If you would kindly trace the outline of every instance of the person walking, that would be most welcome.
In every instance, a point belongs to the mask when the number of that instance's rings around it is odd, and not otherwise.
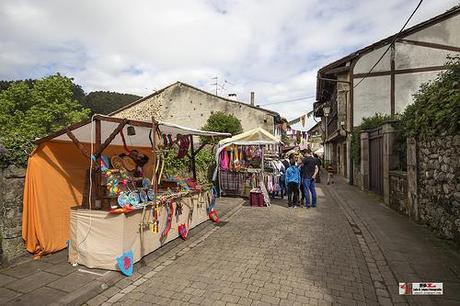
[[[311,206],[316,208],[317,202],[317,196],[315,184],[315,180],[319,171],[316,159],[312,156],[311,151],[307,150],[303,163],[301,176],[303,181],[303,188],[305,196],[305,207],[308,208],[310,207],[310,192],[311,194]]]
[[[327,181],[327,185],[332,184],[334,184],[334,181],[335,167],[333,163],[334,162],[332,162],[328,164],[327,169],[328,174]]]
[[[296,208],[299,204],[299,198],[300,176],[300,172],[294,160],[293,161],[292,159],[289,167],[286,171],[285,176],[285,184],[287,188],[288,192],[288,206]]]

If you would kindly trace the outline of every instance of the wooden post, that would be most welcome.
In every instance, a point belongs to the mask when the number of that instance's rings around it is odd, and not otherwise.
[[[152,157],[153,165],[152,184],[155,195],[155,205],[156,203],[156,198],[158,191],[158,186],[157,175],[155,171],[157,160],[157,146],[156,142],[157,132],[157,124],[154,118],[152,117],[152,145]]]
[[[196,182],[197,179],[196,174],[196,163],[195,158],[196,158],[194,149],[193,136],[194,135],[190,135],[190,139],[191,161],[192,172],[193,178]]]
[[[94,179],[93,191],[95,196],[91,200],[91,207],[97,209],[101,208],[102,201],[104,196],[104,190],[102,190],[102,174],[99,168],[95,167],[97,169],[95,173]],[[95,140],[94,151],[90,153],[94,155],[96,151],[97,153],[101,147],[101,119],[95,119]],[[97,163],[97,160],[92,162]]]

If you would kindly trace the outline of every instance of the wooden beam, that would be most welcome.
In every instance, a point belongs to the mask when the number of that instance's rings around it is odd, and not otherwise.
[[[91,122],[91,119],[87,119],[80,122],[73,124],[68,127],[54,133],[52,133],[44,137],[37,140],[35,140],[35,144],[39,144],[45,142],[54,138],[62,135],[67,133],[67,131],[70,131],[78,128],[87,124]]]
[[[444,66],[429,66],[427,67],[413,68],[394,70],[394,74],[398,75],[399,74],[405,74],[414,73],[427,72],[444,70],[447,68]],[[378,71],[380,72],[363,73],[353,74],[354,79],[366,77],[391,76],[391,71]]]
[[[201,144],[199,148],[194,152],[195,156],[206,146],[206,143],[202,143],[204,144]]]
[[[390,48],[390,98],[390,107],[391,115],[395,115],[395,46],[393,43]]]
[[[460,52],[460,47],[451,46],[447,45],[434,43],[428,42],[418,41],[406,39],[401,39],[397,41],[405,44],[409,44],[424,47],[435,49],[451,51],[458,52]]]
[[[108,117],[104,116],[96,115],[95,118],[100,120],[103,121],[111,122],[120,123],[126,120],[127,120],[127,124],[134,126],[142,127],[151,128],[152,125],[151,122],[147,122],[134,120],[123,118],[112,117]]]
[[[66,133],[67,135],[77,147],[83,155],[89,159],[91,156],[89,152],[86,149],[83,144],[81,144],[77,138],[76,139],[75,135],[69,130],[68,129]]]
[[[107,147],[113,140],[116,136],[124,127],[127,124],[128,120],[126,119],[125,118],[109,136],[104,142],[101,146],[100,144],[98,149],[96,149],[95,156],[97,159],[100,155]]]
[[[196,176],[196,164],[195,157],[196,155],[194,151],[193,135],[190,135],[190,149],[191,163],[193,179],[196,181],[197,177]]]

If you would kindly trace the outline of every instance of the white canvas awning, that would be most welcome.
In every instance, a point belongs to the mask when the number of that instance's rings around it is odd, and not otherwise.
[[[277,144],[282,143],[277,138],[267,131],[259,127],[259,128],[254,129],[219,141],[219,146],[222,147],[233,144],[240,145],[254,145]]]
[[[71,131],[80,143],[90,143],[95,141],[95,120],[87,120],[76,124],[49,136],[43,138],[36,141],[38,143],[45,141],[59,141],[70,142],[72,141],[67,134],[67,131]],[[124,126],[123,131],[127,144],[131,146],[144,147],[150,147],[149,134],[152,128],[152,122],[146,121],[141,121],[129,120],[129,122]],[[185,135],[189,135],[213,137],[224,137],[232,135],[230,133],[225,133],[206,131],[189,128],[170,123],[162,122],[158,122],[159,129],[164,134],[171,134],[173,138],[178,134]],[[97,118],[100,119],[101,129],[101,139],[103,143],[118,126],[123,119],[99,115],[94,115],[93,119]],[[113,145],[123,145],[123,142],[119,133],[118,133],[110,144]],[[135,135],[129,136],[126,129],[130,126],[133,126],[135,130]]]

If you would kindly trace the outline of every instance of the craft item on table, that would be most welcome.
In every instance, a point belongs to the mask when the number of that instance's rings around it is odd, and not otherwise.
[[[111,157],[111,164],[115,169],[124,170],[125,170],[124,165],[123,167],[123,162],[122,158],[116,155],[115,155]]]
[[[226,150],[222,150],[220,154],[220,169],[226,171],[224,170],[228,170],[229,166],[229,161],[228,154],[227,154]]]
[[[125,207],[113,208],[108,211],[110,212],[108,213],[115,214],[128,213],[134,210],[132,206],[128,205],[123,206]]]
[[[187,184],[190,188],[191,190],[198,191],[202,191],[202,187],[198,184],[196,180],[192,178],[188,178],[185,180]]]
[[[104,165],[106,168],[110,168],[110,166],[111,166],[109,157],[106,155],[101,155],[101,160],[103,161]]]
[[[148,197],[146,192],[144,191],[146,190],[140,190],[139,194],[141,202],[145,203],[148,202]]]
[[[120,257],[116,258],[116,261],[121,272],[126,276],[130,277],[133,273],[134,260],[133,259],[133,254],[132,250],[129,250],[121,255]]]
[[[129,197],[127,193],[125,192],[121,192],[118,197],[117,201],[119,206],[122,207],[123,207],[129,204]]]
[[[123,166],[126,170],[130,172],[134,172],[135,171],[137,167],[136,162],[129,156],[124,154],[122,155],[121,155]]]
[[[183,240],[186,240],[187,236],[188,233],[187,228],[185,224],[181,224],[178,226],[178,230],[179,234]]]
[[[168,201],[165,206],[165,207],[167,211],[167,218],[166,222],[165,227],[162,232],[160,238],[160,243],[163,244],[166,240],[169,232],[171,228],[172,221],[172,217],[174,213],[174,208],[173,203],[172,201]]]
[[[148,199],[151,201],[153,201],[155,198],[155,194],[153,190],[154,189],[149,189],[147,192]]]
[[[261,146],[257,146],[256,150],[255,150],[253,158],[256,159],[261,159],[262,155],[262,150]]]
[[[151,186],[151,182],[149,178],[145,177],[142,180],[142,187],[145,188],[150,188]]]
[[[129,204],[133,206],[135,208],[139,208],[140,201],[140,197],[138,192],[133,191],[129,193]]]

